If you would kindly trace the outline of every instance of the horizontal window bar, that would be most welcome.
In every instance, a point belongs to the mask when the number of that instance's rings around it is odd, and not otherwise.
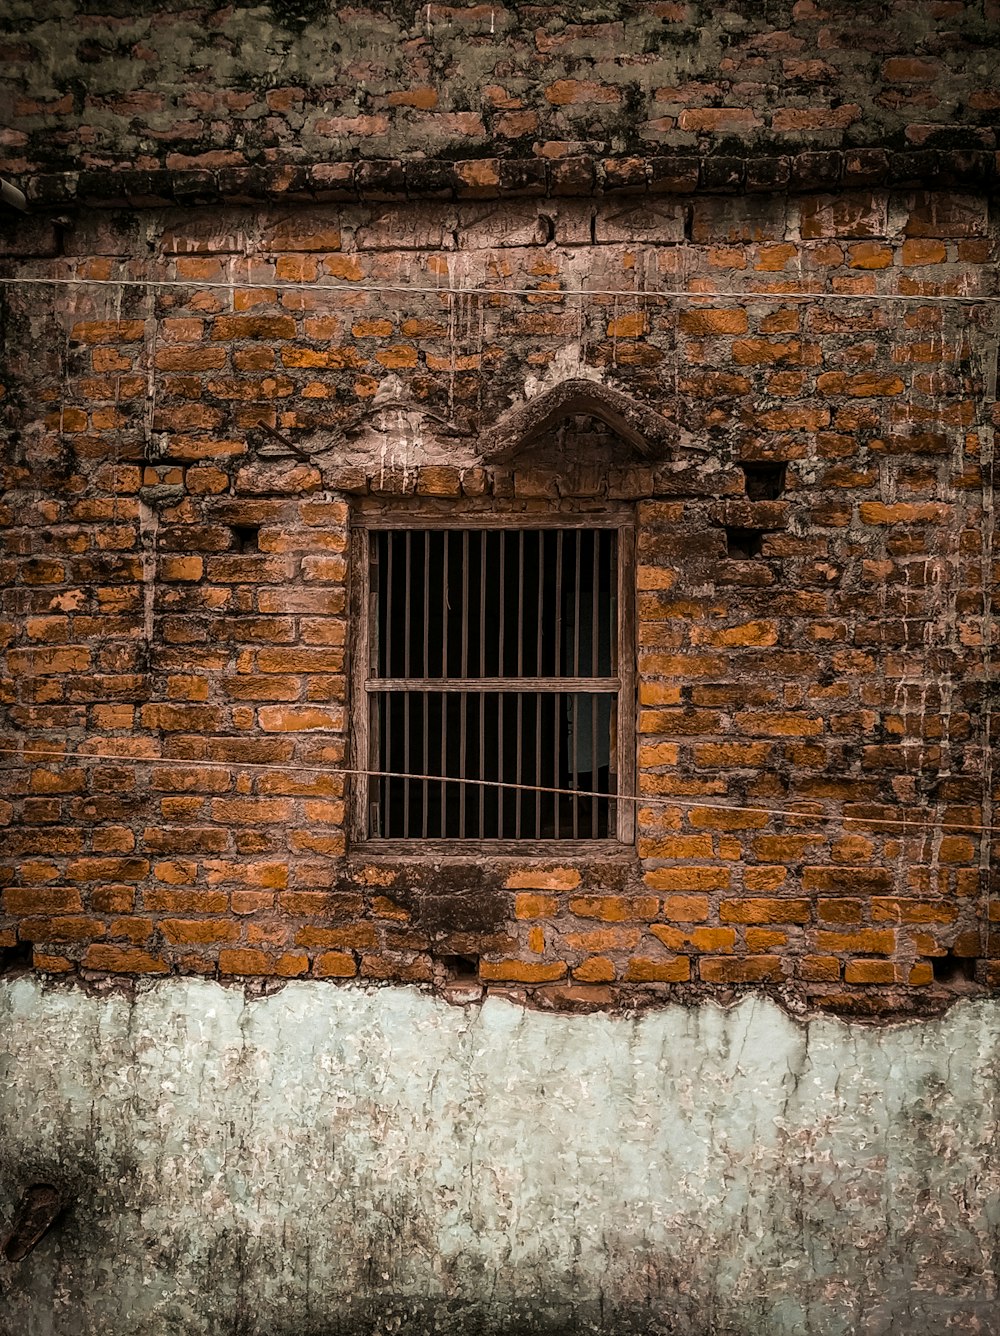
[[[372,530],[385,529],[422,531],[504,529],[515,533],[523,529],[543,529],[551,531],[581,529],[618,529],[632,525],[632,518],[627,512],[578,515],[550,512],[543,516],[517,513],[465,512],[455,517],[430,515],[401,509],[391,514],[361,514],[352,518],[352,527]]]

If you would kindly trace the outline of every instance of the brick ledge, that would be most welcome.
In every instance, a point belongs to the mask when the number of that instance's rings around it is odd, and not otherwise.
[[[1000,179],[1000,153],[971,150],[924,150],[912,152],[864,149],[748,157],[677,155],[610,159],[579,156],[551,160],[482,158],[456,162],[421,160],[369,160],[288,166],[169,171],[106,170],[37,175],[17,180],[34,208],[69,206],[151,208],[170,206],[254,203],[277,200],[306,202],[499,199],[503,198],[706,193],[733,194],[778,193],[863,187],[991,189]]]

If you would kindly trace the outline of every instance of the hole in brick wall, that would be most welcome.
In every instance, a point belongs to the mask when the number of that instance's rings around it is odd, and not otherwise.
[[[727,555],[730,559],[741,560],[747,560],[760,556],[762,551],[764,532],[760,530],[726,527]]]
[[[744,463],[739,466],[744,474],[746,494],[749,500],[758,501],[779,499],[784,492],[786,480],[786,464],[782,462],[770,462],[766,463]]]
[[[25,969],[31,969],[33,964],[33,954],[32,943],[25,941],[20,941],[13,945],[0,949],[0,974]]]
[[[479,970],[479,960],[478,956],[456,955],[441,956],[441,961],[446,970],[450,980],[461,982],[478,982]]]
[[[935,982],[951,984],[975,980],[975,958],[958,956],[954,954],[953,950],[949,949],[945,955],[932,958],[932,968]]]
[[[233,549],[239,552],[254,552],[258,551],[259,527],[252,525],[231,525]]]

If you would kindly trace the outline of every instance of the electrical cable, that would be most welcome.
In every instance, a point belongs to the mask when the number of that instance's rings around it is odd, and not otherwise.
[[[13,285],[162,288],[215,289],[231,292],[264,291],[307,293],[325,292],[338,293],[411,294],[417,296],[524,296],[556,301],[569,297],[597,297],[699,301],[813,301],[951,303],[1000,304],[1000,295],[981,294],[925,295],[897,293],[865,293],[733,291],[696,292],[681,290],[560,288],[552,289],[487,286],[439,286],[406,284],[328,283],[226,282],[215,280],[190,280],[131,278],[112,279],[18,276],[0,276],[0,284]]]
[[[610,802],[626,802],[644,806],[653,805],[693,808],[707,811],[752,813],[788,819],[833,824],[850,823],[934,831],[953,830],[1000,833],[1000,827],[973,823],[912,821],[906,818],[837,815],[787,808],[711,803],[691,798],[655,795],[632,795],[551,787],[495,780],[479,779],[386,770],[353,768],[339,766],[252,762],[241,760],[211,760],[177,757],[138,757],[96,753],[71,753],[33,749],[0,748],[0,755],[55,758],[69,765],[77,762],[146,765],[168,765],[174,767],[232,768],[251,770],[391,778],[523,791],[528,792],[604,799]]]

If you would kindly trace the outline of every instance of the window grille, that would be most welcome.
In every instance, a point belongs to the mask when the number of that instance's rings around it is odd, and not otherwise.
[[[361,659],[365,674],[359,698],[362,743],[372,775],[363,783],[357,834],[363,839],[389,841],[587,841],[632,839],[633,805],[616,803],[615,794],[632,790],[633,648],[625,648],[624,566],[631,563],[631,530],[619,522],[509,527],[468,516],[452,525],[434,523],[365,528],[361,539],[366,611]]]

